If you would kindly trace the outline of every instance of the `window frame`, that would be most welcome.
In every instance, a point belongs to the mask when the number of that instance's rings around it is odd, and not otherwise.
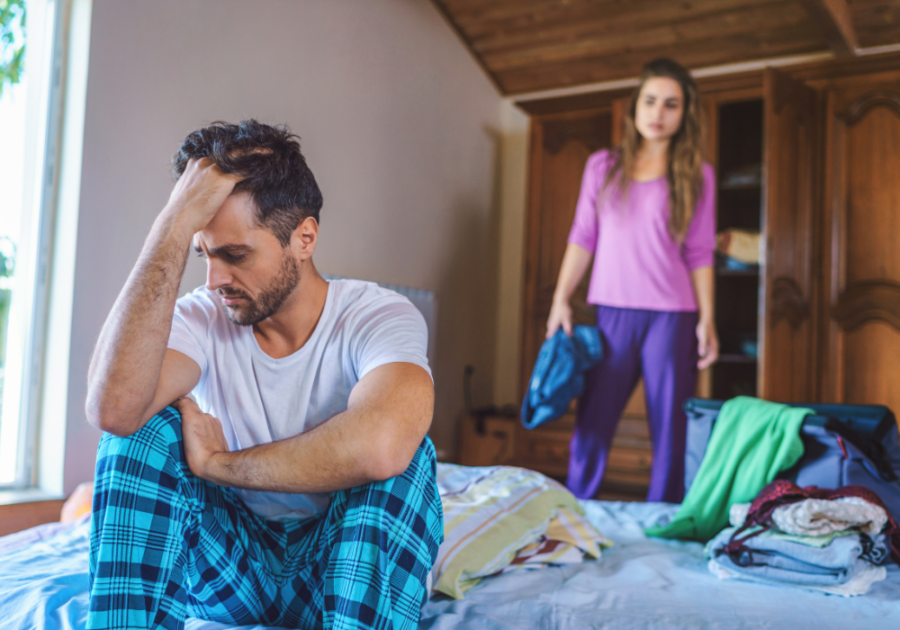
[[[18,396],[18,439],[14,481],[0,485],[0,494],[18,494],[32,498],[36,489],[48,496],[62,496],[65,446],[65,423],[78,207],[90,34],[91,0],[27,0],[28,29],[34,29],[40,16],[40,37],[26,35],[26,68],[29,83],[26,98],[25,176],[22,205],[24,220],[29,222],[27,256],[23,271],[27,308],[21,327],[23,333]],[[52,381],[66,384],[50,388],[45,386]],[[37,81],[28,66],[38,67]]]

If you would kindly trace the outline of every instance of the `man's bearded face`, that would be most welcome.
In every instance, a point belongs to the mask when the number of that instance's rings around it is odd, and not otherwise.
[[[245,326],[252,326],[268,318],[277,312],[300,281],[300,274],[298,264],[291,254],[289,248],[284,248],[279,270],[253,300],[244,290],[226,286],[216,290],[217,295],[223,298],[238,299],[237,303],[225,304],[226,315],[232,323]]]

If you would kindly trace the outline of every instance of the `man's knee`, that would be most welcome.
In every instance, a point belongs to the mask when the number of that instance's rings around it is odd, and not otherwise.
[[[412,540],[417,539],[429,549],[429,555],[436,555],[437,546],[443,541],[443,513],[436,481],[436,460],[434,446],[427,436],[418,449],[410,465],[403,474],[387,480],[369,483],[349,490],[338,501],[344,504],[342,517],[343,527],[372,526],[406,544],[416,545]]]
[[[406,470],[402,474],[388,479],[367,484],[381,492],[398,496],[410,497],[421,494],[429,497],[437,495],[436,476],[436,457],[435,450],[430,438],[426,436],[419,446]],[[360,490],[364,492],[366,485],[352,491]]]
[[[167,407],[149,419],[140,430],[127,437],[120,437],[107,433],[102,436],[97,455],[98,475],[110,464],[103,465],[111,458],[127,457],[139,459],[150,465],[161,465],[165,459],[184,461],[182,441],[181,418],[179,412],[172,407]]]

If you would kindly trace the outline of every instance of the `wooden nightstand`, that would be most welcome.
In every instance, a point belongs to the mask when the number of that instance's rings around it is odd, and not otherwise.
[[[457,457],[458,463],[469,466],[486,466],[510,464],[515,453],[516,431],[518,424],[518,418],[514,417],[490,415],[480,416],[466,415],[460,424]]]
[[[511,465],[535,470],[563,482],[567,474],[570,441],[575,422],[575,401],[561,418],[532,430],[525,429],[517,417],[494,415],[469,415],[463,418],[459,430],[458,463],[470,466]],[[600,495],[604,499],[644,500],[649,482],[652,456],[642,387],[638,387],[627,407],[619,424],[609,456]]]

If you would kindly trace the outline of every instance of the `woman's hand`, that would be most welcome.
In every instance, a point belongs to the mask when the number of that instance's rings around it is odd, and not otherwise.
[[[547,331],[546,338],[548,339],[552,337],[561,326],[566,335],[571,337],[572,333],[572,310],[568,302],[563,300],[554,300],[547,322]]]
[[[570,243],[567,247],[563,258],[548,320],[546,339],[551,338],[561,326],[567,336],[571,336],[573,331],[572,318],[572,310],[569,304],[570,299],[589,266],[593,253],[586,250],[580,246]]]
[[[702,370],[712,365],[717,359],[719,355],[719,342],[713,321],[701,321],[696,328],[696,332],[698,343],[698,353],[700,358],[698,362],[698,369]]]

